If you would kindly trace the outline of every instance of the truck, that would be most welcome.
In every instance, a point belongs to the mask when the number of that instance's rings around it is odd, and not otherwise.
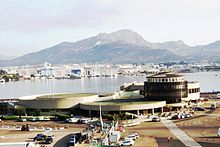
[[[217,136],[220,136],[220,128],[218,128]]]
[[[120,135],[120,131],[114,131],[110,133],[109,138],[109,142],[113,143],[117,143],[119,140],[121,136]]]

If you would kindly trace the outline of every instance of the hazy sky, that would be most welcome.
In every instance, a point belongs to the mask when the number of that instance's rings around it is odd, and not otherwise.
[[[46,48],[57,44],[64,41],[75,41],[92,36],[96,35],[101,32],[105,32],[109,33],[121,29],[130,29],[140,34],[148,41],[159,42],[173,40],[182,40],[189,45],[204,44],[212,42],[216,40],[220,40],[220,0],[0,0],[0,54],[12,56],[16,55],[17,56]]]

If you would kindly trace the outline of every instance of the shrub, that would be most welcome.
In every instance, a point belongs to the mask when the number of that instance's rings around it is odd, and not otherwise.
[[[18,116],[5,116],[1,119],[8,120],[18,120],[19,119]]]

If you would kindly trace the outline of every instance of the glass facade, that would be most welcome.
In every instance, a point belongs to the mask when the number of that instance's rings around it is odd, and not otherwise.
[[[187,82],[188,81],[168,82],[163,82],[163,80],[162,78],[162,82],[150,82],[148,81],[144,83],[144,94],[146,99],[154,101],[166,101],[166,103],[180,103],[182,98],[184,98],[188,97]]]

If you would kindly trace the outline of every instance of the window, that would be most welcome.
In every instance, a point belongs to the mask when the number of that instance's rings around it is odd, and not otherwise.
[[[189,91],[190,95],[192,92],[192,90],[190,88]]]

